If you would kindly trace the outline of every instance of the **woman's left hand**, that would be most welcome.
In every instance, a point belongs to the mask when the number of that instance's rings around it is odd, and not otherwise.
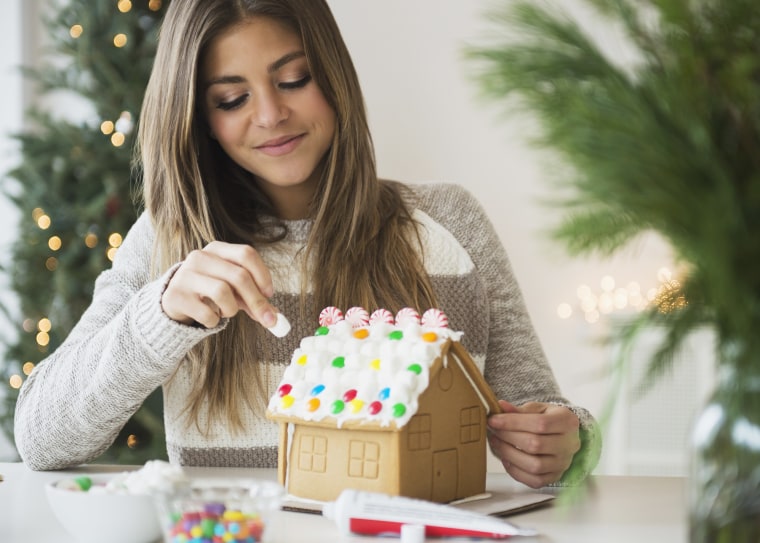
[[[493,453],[500,459],[507,472],[515,479],[533,488],[538,488],[557,481],[571,464],[574,454],[580,449],[579,422],[578,417],[568,408],[552,404],[536,402],[529,402],[520,406],[516,406],[504,400],[499,400],[503,413],[491,415],[488,420],[489,434],[489,444]]]

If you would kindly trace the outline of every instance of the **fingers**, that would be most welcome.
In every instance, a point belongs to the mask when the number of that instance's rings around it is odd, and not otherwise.
[[[545,434],[561,433],[573,429],[577,430],[579,423],[577,416],[566,407],[536,402],[529,402],[520,406],[515,406],[507,402],[499,401],[505,413],[491,415],[488,420],[489,428],[496,431],[518,431]]]
[[[580,448],[579,425],[578,417],[565,407],[538,402],[530,402],[519,406],[503,401],[499,401],[504,413],[493,415],[488,419],[489,435],[489,444],[493,452],[502,462],[507,472],[517,480],[535,488],[546,485],[559,479],[571,463],[574,455]]]
[[[560,452],[549,454],[534,454],[520,449],[509,443],[502,441],[497,435],[491,434],[489,438],[489,444],[493,453],[500,459],[507,472],[515,479],[533,488],[538,488],[557,481],[571,464],[574,453]]]
[[[212,242],[202,250],[197,250],[190,253],[171,279],[162,297],[162,306],[166,314],[174,320],[188,324],[196,322],[206,327],[216,327],[222,317],[232,317],[240,310],[244,311],[253,319],[268,327],[275,326],[277,310],[267,300],[274,292],[270,273],[257,251],[248,245]]]

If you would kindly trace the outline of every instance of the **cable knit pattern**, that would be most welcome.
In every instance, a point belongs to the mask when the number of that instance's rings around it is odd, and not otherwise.
[[[152,391],[164,384],[164,410],[168,454],[172,462],[187,465],[270,467],[276,465],[277,425],[246,409],[243,413],[244,432],[232,432],[222,423],[213,424],[205,436],[181,414],[192,383],[188,366],[181,363],[194,345],[224,328],[226,320],[213,330],[183,325],[168,318],[161,309],[160,298],[176,266],[155,281],[149,278],[150,260],[154,235],[149,217],[143,213],[127,235],[110,269],[103,272],[96,281],[92,303],[64,343],[36,367],[21,389],[16,411],[15,438],[22,459],[33,469],[59,469],[90,461],[103,452],[112,442],[122,426]],[[482,207],[470,193],[456,185],[410,185],[405,197],[412,208],[424,244],[423,259],[443,311],[449,316],[451,328],[464,331],[463,342],[499,398],[518,404],[533,400],[569,406],[581,420],[583,449],[576,457],[573,480],[583,478],[597,463],[600,447],[600,435],[591,414],[562,397],[531,323],[505,251]],[[258,248],[273,277],[275,292],[271,302],[290,318],[293,328],[286,338],[265,337],[267,386],[273,391],[302,336],[313,334],[316,324],[299,320],[299,260],[312,223],[305,220],[286,222],[288,233],[283,241]]]

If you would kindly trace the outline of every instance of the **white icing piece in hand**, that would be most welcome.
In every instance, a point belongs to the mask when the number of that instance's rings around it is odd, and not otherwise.
[[[291,325],[285,316],[281,313],[277,313],[277,318],[276,322],[273,326],[268,328],[269,331],[277,337],[279,338],[283,337],[288,334],[291,329]]]

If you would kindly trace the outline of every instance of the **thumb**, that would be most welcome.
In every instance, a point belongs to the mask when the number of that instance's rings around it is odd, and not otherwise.
[[[503,413],[516,413],[521,412],[519,408],[513,404],[505,400],[499,400],[498,403],[501,408]]]
[[[504,413],[540,414],[545,412],[548,406],[547,404],[539,402],[527,402],[519,406],[517,406],[505,400],[499,400],[499,404]]]

